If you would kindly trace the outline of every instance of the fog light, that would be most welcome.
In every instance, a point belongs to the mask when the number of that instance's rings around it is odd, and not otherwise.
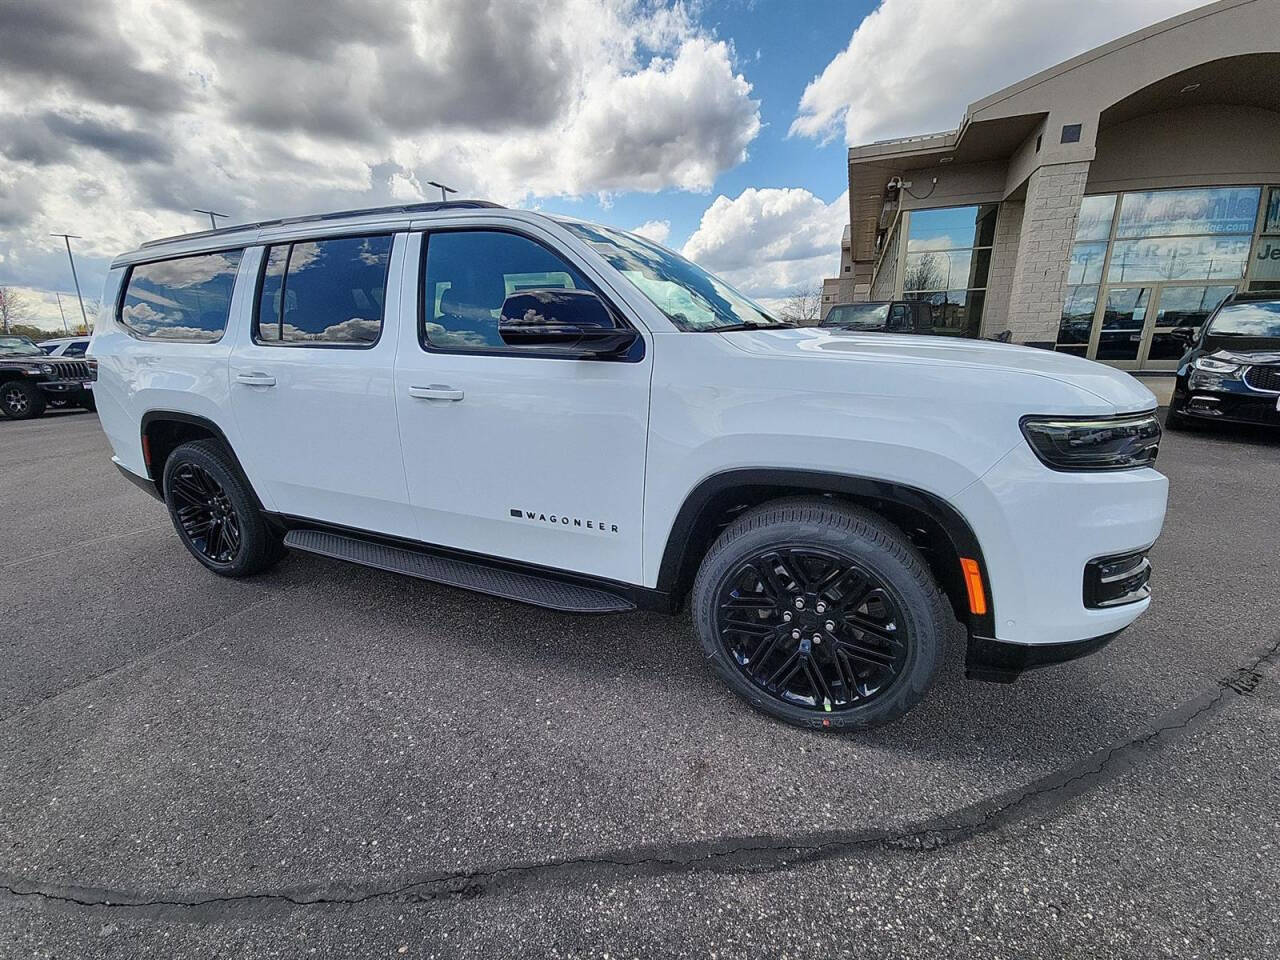
[[[1142,601],[1150,596],[1149,582],[1151,567],[1145,551],[1093,560],[1086,565],[1084,575],[1084,605],[1089,608],[1105,608]]]

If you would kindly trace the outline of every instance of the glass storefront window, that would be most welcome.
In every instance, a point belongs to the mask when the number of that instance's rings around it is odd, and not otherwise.
[[[1254,291],[1280,291],[1280,187],[1271,187],[1269,193],[1264,219],[1263,234],[1258,239],[1252,258],[1249,290]]]
[[[1264,233],[1280,233],[1280,187],[1271,187],[1264,224]]]
[[[1098,289],[1097,285],[1077,285],[1069,288],[1062,314],[1057,340],[1058,346],[1087,346],[1089,340],[1097,304]]]
[[[1084,284],[1096,284],[1100,282],[1107,249],[1107,242],[1097,242],[1075,243],[1071,250],[1066,283],[1073,285]]]
[[[985,298],[985,290],[957,290],[905,293],[905,298],[909,300],[925,301],[930,305],[932,317],[932,332],[936,335],[950,335],[968,337],[977,337]]]
[[[1110,237],[1116,202],[1116,194],[1087,196],[1083,198],[1077,222],[1075,237],[1075,241],[1107,241]]]
[[[1113,287],[1108,291],[1103,315],[1096,359],[1106,361],[1131,361],[1136,360],[1150,298],[1150,289],[1145,287]]]
[[[986,204],[978,206],[957,207],[910,211],[907,252],[935,251],[991,246],[994,240],[995,221],[998,209],[998,204]]]
[[[1244,276],[1251,240],[1249,236],[1227,237],[1203,236],[1117,241],[1113,246],[1107,277],[1108,282],[1159,281],[1209,279],[1239,280]]]
[[[1222,188],[1171,189],[1124,193],[1116,236],[1122,238],[1210,235],[1252,234],[1256,221],[1261,187],[1226,187]]]

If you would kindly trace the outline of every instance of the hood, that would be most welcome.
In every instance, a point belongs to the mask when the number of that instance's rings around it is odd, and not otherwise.
[[[739,348],[754,354],[812,358],[816,360],[841,360],[965,367],[973,370],[1022,374],[1061,382],[1089,393],[1123,412],[1152,409],[1157,405],[1154,395],[1133,376],[1105,365],[1064,353],[991,341],[951,337],[888,334],[813,327],[732,331],[719,334]]]
[[[1206,336],[1201,348],[1203,354],[1232,362],[1255,364],[1265,364],[1280,363],[1280,340],[1269,338],[1218,337]]]

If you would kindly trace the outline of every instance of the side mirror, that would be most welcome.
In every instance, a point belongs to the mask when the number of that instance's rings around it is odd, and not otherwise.
[[[634,330],[618,326],[602,300],[592,291],[557,288],[521,290],[508,296],[503,303],[499,324],[499,334],[504,343],[513,346],[575,347],[590,355],[605,356],[624,352],[636,342],[638,335]]]
[[[1175,340],[1189,346],[1194,342],[1196,335],[1196,329],[1192,327],[1178,327],[1169,332],[1170,337]]]

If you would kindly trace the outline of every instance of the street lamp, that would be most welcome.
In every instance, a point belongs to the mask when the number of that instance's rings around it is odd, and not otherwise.
[[[58,236],[63,238],[65,243],[75,286],[82,314],[82,318],[86,332],[90,330],[76,271],[73,257],[69,241],[72,239],[80,239],[79,235],[71,235],[63,233],[53,233],[52,236]]]
[[[208,215],[213,229],[217,229],[216,217],[229,218],[229,215],[211,210],[198,208],[193,208],[193,212],[195,212]]]
[[[447,193],[456,193],[457,190],[435,181],[428,181],[428,184],[432,186],[437,187],[441,190],[441,202],[447,202]]]

